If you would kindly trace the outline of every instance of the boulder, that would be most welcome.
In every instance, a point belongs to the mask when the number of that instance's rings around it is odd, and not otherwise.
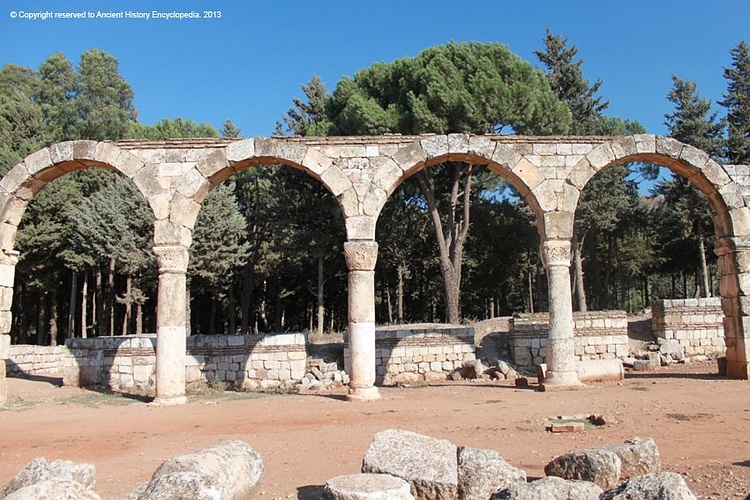
[[[84,463],[79,463],[63,460],[56,460],[49,464],[44,457],[37,457],[19,471],[13,479],[0,490],[0,498],[4,498],[14,492],[47,480],[57,481],[61,480],[77,482],[85,489],[90,489],[95,485],[96,470],[94,464]]]
[[[131,500],[162,500],[184,498],[199,500],[219,499],[227,500],[251,498],[263,477],[264,469],[260,455],[246,443],[237,440],[223,442],[191,454],[183,455],[166,460],[154,473],[149,483],[138,488],[127,497]]]
[[[598,485],[587,481],[567,480],[553,476],[549,476],[529,483],[517,483],[497,492],[491,496],[491,500],[598,500],[602,490]]]
[[[627,478],[643,475],[660,471],[660,455],[654,439],[648,438],[641,439],[636,437],[620,445],[605,446],[603,448],[614,452],[621,458],[621,478]]]
[[[556,458],[545,466],[545,473],[549,476],[556,476],[566,479],[580,480],[592,482],[604,489],[608,489],[617,485],[621,474],[621,460],[618,454],[607,449],[591,449],[589,450],[574,451]]]
[[[448,441],[434,438],[409,431],[389,429],[375,434],[373,441],[365,453],[362,468],[362,473],[390,474],[410,482],[411,492],[417,500],[448,500],[457,499],[458,487],[457,447]]]
[[[509,464],[498,452],[491,450],[476,449],[467,447],[459,447],[457,459],[458,463],[458,497],[463,500],[486,500],[496,491],[517,482],[526,483],[526,472]]]
[[[73,480],[57,478],[49,478],[23,487],[4,497],[5,500],[100,500],[100,496],[85,486]]]
[[[461,376],[465,379],[476,379],[481,378],[486,368],[483,364],[481,360],[477,359],[472,360],[468,360],[463,362],[461,368]]]
[[[604,492],[601,496],[601,500],[697,500],[697,498],[688,487],[683,478],[680,474],[667,472],[652,473],[632,478],[618,487]]]
[[[410,483],[400,478],[385,474],[353,474],[351,475],[339,476],[327,481],[324,491],[325,498],[329,500],[415,500],[410,491]]]

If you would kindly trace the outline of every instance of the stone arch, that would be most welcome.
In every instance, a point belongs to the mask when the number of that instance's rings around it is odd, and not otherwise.
[[[727,353],[727,374],[732,377],[750,379],[750,302],[746,299],[750,294],[750,247],[746,242],[750,241],[750,211],[738,185],[721,165],[711,159],[706,152],[673,139],[654,135],[643,134],[617,138],[597,146],[575,165],[565,181],[580,192],[595,174],[614,164],[638,161],[660,165],[684,177],[706,196],[712,211],[717,242],[715,251],[719,258],[720,290],[725,318],[724,324]]]
[[[146,200],[151,201],[146,190],[136,175],[144,166],[143,162],[131,153],[110,142],[100,142],[85,140],[79,140],[53,144],[29,155],[20,163],[14,166],[0,181],[0,248],[5,252],[12,251],[18,225],[29,203],[38,192],[50,182],[70,173],[91,168],[101,168],[115,171],[132,180]]]
[[[378,172],[373,180],[375,188],[385,194],[380,196],[373,212],[376,218],[390,196],[402,182],[425,168],[449,161],[457,161],[480,165],[487,165],[489,169],[502,177],[514,187],[536,215],[538,228],[542,233],[543,221],[543,210],[537,197],[535,190],[545,179],[541,171],[518,152],[515,144],[495,141],[491,136],[481,136],[465,134],[450,134],[444,135],[425,136],[407,145],[399,147],[395,152],[389,156],[389,161],[383,170]]]
[[[279,138],[249,138],[230,143],[224,148],[215,150],[196,164],[195,169],[202,179],[193,185],[193,190],[183,193],[196,203],[201,204],[209,192],[224,181],[239,172],[261,164],[281,164],[290,166],[306,173],[322,184],[336,199],[341,206],[345,217],[353,215],[341,201],[353,184],[343,171],[333,161],[318,150],[303,143]],[[198,211],[191,214],[193,224]]]

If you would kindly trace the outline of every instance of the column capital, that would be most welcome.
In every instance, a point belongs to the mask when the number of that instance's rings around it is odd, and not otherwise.
[[[549,268],[555,266],[560,266],[569,267],[571,263],[571,245],[570,241],[564,240],[547,240],[542,243],[542,256],[545,267]]]
[[[376,266],[378,246],[377,242],[368,240],[360,241],[348,241],[344,243],[344,252],[347,265],[349,271],[373,271]]]
[[[156,246],[153,250],[157,258],[159,273],[186,274],[189,256],[187,248],[182,246]]]
[[[0,264],[4,264],[14,266],[18,263],[20,254],[20,252],[16,250],[10,249],[3,249],[0,255]]]

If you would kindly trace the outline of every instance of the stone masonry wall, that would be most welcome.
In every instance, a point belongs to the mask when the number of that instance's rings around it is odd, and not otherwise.
[[[475,359],[474,328],[470,326],[463,326],[439,324],[415,324],[377,327],[375,332],[376,364],[376,383],[386,385],[424,381],[445,380],[452,371],[462,366],[463,362]],[[345,346],[345,368],[348,372],[349,350]]]
[[[65,346],[58,346],[52,347],[46,346],[24,345],[11,345],[9,349],[9,356],[6,360],[6,370],[7,376],[15,377],[32,376],[52,376],[59,377],[63,375],[64,360],[69,354],[69,349]]]
[[[593,311],[589,312],[573,312],[574,328],[574,352],[577,360],[626,358],[629,352],[627,325],[627,314],[623,311]],[[522,367],[531,367],[545,362],[545,350],[549,329],[549,315],[545,313],[521,314],[513,318],[509,341],[511,353],[514,363]]]
[[[721,299],[717,297],[706,298],[675,300],[661,300],[652,302],[652,331],[657,338],[668,340],[677,340],[682,347],[685,355],[689,356],[702,355],[709,355],[714,356],[721,355],[725,350],[723,320],[724,316],[721,307]]]
[[[260,388],[267,389],[301,380],[304,375],[306,366],[306,335],[301,333],[231,336],[187,336],[186,381],[188,390],[214,381],[232,384],[238,387],[251,389]],[[84,387],[95,385],[105,386],[115,390],[130,390],[149,391],[155,386],[156,335],[145,335],[140,337],[102,337],[87,339],[72,339],[66,342],[71,354],[65,359],[64,384]]]

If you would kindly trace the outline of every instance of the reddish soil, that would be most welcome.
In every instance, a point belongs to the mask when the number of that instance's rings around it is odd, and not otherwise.
[[[316,498],[320,485],[333,476],[358,472],[366,449],[375,433],[388,428],[406,429],[449,440],[456,444],[497,450],[514,465],[527,471],[530,478],[543,476],[543,466],[553,458],[571,450],[621,442],[635,436],[654,438],[661,452],[663,470],[683,473],[693,491],[702,498],[743,498],[750,490],[750,382],[718,378],[713,362],[672,367],[652,373],[629,374],[624,382],[596,384],[583,389],[547,392],[516,388],[507,383],[459,382],[427,387],[381,389],[382,400],[351,404],[338,395],[263,395],[224,393],[192,397],[188,404],[176,407],[155,407],[129,397],[106,395],[78,389],[56,387],[57,381],[9,379],[9,403],[0,410],[0,484],[4,484],[21,468],[36,456],[91,462],[97,466],[97,492],[104,498],[117,498],[147,480],[162,460],[228,439],[243,439],[261,453],[267,471],[258,498]],[[603,414],[608,425],[576,434],[553,434],[545,431],[549,416]]]

